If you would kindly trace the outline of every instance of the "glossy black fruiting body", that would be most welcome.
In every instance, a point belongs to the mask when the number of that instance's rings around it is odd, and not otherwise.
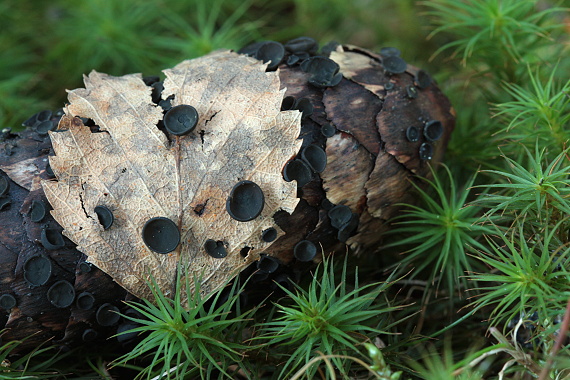
[[[59,308],[65,308],[70,306],[73,302],[75,298],[75,292],[74,288],[72,284],[65,280],[60,280],[55,283],[48,289],[47,296],[48,300],[55,306]]]
[[[4,196],[8,193],[9,189],[10,186],[9,181],[4,175],[0,175],[0,197]]]
[[[283,99],[281,107],[281,111],[291,110],[294,108],[296,100],[293,96],[287,96],[283,98]]]
[[[98,336],[98,332],[93,329],[87,329],[83,332],[82,336],[82,340],[85,342],[89,342],[94,341]]]
[[[103,205],[99,205],[94,208],[94,210],[97,215],[99,223],[103,226],[104,230],[106,230],[110,228],[114,221],[114,216],[111,210],[107,207]]]
[[[2,308],[5,310],[9,310],[16,306],[17,302],[14,296],[10,294],[4,294],[0,296],[0,308]]]
[[[207,254],[214,258],[220,259],[226,257],[227,255],[227,251],[222,241],[216,241],[212,239],[207,239],[204,245],[204,249],[206,250]]]
[[[307,164],[301,160],[296,159],[286,163],[283,173],[284,180],[288,182],[295,180],[297,181],[297,186],[302,187],[312,180],[313,176],[311,170]]]
[[[417,98],[418,94],[417,88],[415,86],[411,85],[410,85],[406,87],[406,91],[408,98],[413,99]]]
[[[244,180],[237,183],[232,189],[226,203],[226,209],[229,215],[236,220],[243,222],[251,221],[260,215],[264,207],[265,201],[263,192],[257,184],[251,181]]]
[[[275,228],[271,227],[263,231],[262,232],[262,240],[265,242],[269,243],[274,241],[277,237],[277,231]]]
[[[35,255],[28,258],[24,264],[23,268],[24,274],[24,278],[30,285],[35,286],[39,286],[43,285],[48,281],[51,276],[52,271],[52,267],[51,260],[47,257],[43,255]]]
[[[155,217],[148,220],[143,227],[142,232],[142,238],[147,247],[153,251],[161,254],[165,254],[175,250],[180,241],[180,233],[176,224],[171,220],[165,217]]]
[[[278,259],[275,258],[264,254],[262,254],[260,259],[257,263],[257,268],[261,271],[270,274],[274,272],[278,269],[280,264]]]
[[[57,124],[50,120],[47,120],[40,123],[36,126],[36,130],[39,135],[47,135],[49,131],[52,131],[56,129],[57,125]]]
[[[301,158],[314,172],[319,173],[323,172],[326,166],[327,162],[327,157],[325,151],[319,146],[315,144],[311,144],[301,151]]]
[[[163,119],[164,125],[167,131],[172,134],[178,136],[186,135],[195,129],[199,118],[197,110],[193,106],[187,105],[180,105],[173,107],[165,114]]]
[[[46,206],[44,202],[35,200],[32,203],[29,214],[31,222],[37,222],[35,223],[42,221],[46,215],[46,210],[47,212]]]
[[[337,205],[328,211],[328,215],[331,221],[331,225],[335,228],[339,229],[349,222],[352,216],[352,211],[348,206],[342,205]]]
[[[313,54],[317,53],[318,47],[318,43],[315,39],[308,37],[300,37],[287,41],[284,46],[286,50],[294,54],[304,53]]]
[[[387,57],[390,56],[395,56],[399,57],[401,54],[400,50],[394,47],[382,47],[380,50],[380,55]]]
[[[302,119],[306,119],[310,116],[312,115],[314,109],[309,99],[305,98],[299,98],[301,99],[297,99],[293,107],[293,108],[302,112]]]
[[[419,140],[419,136],[420,136],[418,128],[414,126],[411,126],[406,129],[406,137],[408,141],[412,142],[416,142]]]
[[[342,79],[342,75],[339,71],[339,67],[337,63],[327,57],[315,56],[317,57],[312,57],[305,60],[301,63],[301,69],[306,72],[312,74],[312,76],[308,82],[315,87],[322,88],[330,87],[338,85]]]
[[[303,262],[307,262],[313,260],[317,252],[317,248],[313,242],[307,240],[303,240],[295,245],[294,250],[294,255],[297,260]]]
[[[63,248],[65,246],[65,242],[62,234],[59,230],[51,228],[42,229],[40,241],[46,250],[55,250]]]
[[[437,120],[433,120],[426,123],[426,124],[424,128],[424,134],[425,138],[429,141],[436,141],[440,139],[443,135],[444,130],[443,126],[441,122]]]
[[[268,63],[267,70],[271,71],[276,69],[283,59],[285,54],[285,50],[284,46],[280,43],[273,41],[266,41],[260,45],[256,52],[255,57],[265,63]]]
[[[415,76],[414,78],[414,82],[419,89],[424,89],[430,86],[432,82],[431,76],[425,71],[423,70],[419,70]]]
[[[407,65],[406,61],[398,56],[393,55],[383,57],[382,63],[386,71],[391,74],[400,74],[405,72]]]
[[[89,292],[83,292],[77,296],[76,305],[78,309],[84,310],[88,310],[92,308],[94,306],[95,300],[94,296]]]
[[[422,143],[419,149],[419,155],[420,159],[424,160],[428,160],[432,159],[433,155],[433,146],[429,143]]]
[[[115,306],[109,303],[105,303],[99,307],[96,313],[96,319],[98,323],[102,326],[111,326],[116,324],[120,320],[119,309]]]
[[[330,123],[326,123],[321,127],[321,131],[322,135],[328,138],[329,138],[335,135],[337,131],[335,127],[331,124]]]

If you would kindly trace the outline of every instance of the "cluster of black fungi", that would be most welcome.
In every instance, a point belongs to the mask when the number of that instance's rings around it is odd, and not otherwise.
[[[426,122],[423,129],[423,134],[427,141],[422,143],[419,148],[419,157],[423,160],[430,160],[433,156],[433,147],[432,143],[442,137],[444,131],[442,123],[436,120]],[[381,48],[380,53],[382,57],[382,63],[385,69],[388,74],[399,74],[406,71],[407,64],[400,56],[400,51],[392,47]],[[409,99],[415,99],[418,95],[418,88],[423,89],[429,87],[432,82],[430,75],[423,70],[419,70],[414,77],[414,85],[410,85],[406,87],[406,94]],[[413,142],[419,141],[420,137],[420,129],[415,126],[411,126],[406,129],[405,134],[408,141]],[[390,90],[394,88],[394,84],[391,82],[384,86],[386,90]]]

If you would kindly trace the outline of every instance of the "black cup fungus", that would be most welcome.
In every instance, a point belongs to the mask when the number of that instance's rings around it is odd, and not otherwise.
[[[204,248],[208,254],[209,255],[214,258],[223,258],[227,256],[227,251],[222,241],[216,241],[212,239],[207,239],[204,245]]]
[[[414,78],[414,82],[418,88],[422,89],[426,88],[430,86],[432,82],[430,75],[425,71],[423,70],[419,70],[415,76]]]
[[[51,260],[47,257],[43,255],[35,255],[28,258],[24,264],[23,268],[24,272],[24,278],[30,285],[35,286],[39,286],[43,285],[48,281],[51,276],[52,268]]]
[[[106,230],[109,229],[113,223],[114,219],[114,216],[111,210],[107,207],[103,205],[99,205],[94,208],[94,210],[97,215],[99,222],[103,227],[105,231]]]
[[[3,175],[0,175],[0,197],[4,196],[8,193],[10,185],[7,177]]]
[[[251,181],[243,180],[236,184],[231,191],[226,203],[226,210],[231,217],[242,222],[246,222],[254,219],[260,215],[264,207],[265,201],[263,192],[258,185]]]
[[[407,128],[406,133],[406,137],[408,141],[413,142],[417,142],[419,139],[419,132],[418,128],[414,126],[411,126]]]
[[[191,132],[196,127],[199,117],[196,109],[189,105],[179,105],[171,108],[164,116],[164,125],[168,132],[174,135],[179,136],[185,135]]]
[[[83,310],[88,310],[92,308],[95,302],[95,299],[93,295],[89,292],[83,292],[77,296],[76,303],[77,308]]]
[[[99,307],[96,313],[96,320],[100,325],[105,327],[115,325],[120,319],[119,309],[115,306],[109,303],[105,303]]]
[[[278,269],[280,264],[278,259],[275,258],[264,254],[262,254],[259,261],[257,263],[257,268],[261,271],[269,274],[274,272]]]
[[[325,124],[321,127],[321,131],[322,135],[328,138],[333,136],[335,135],[337,131],[335,127],[332,124],[328,123],[326,124]]]
[[[305,262],[311,261],[315,257],[317,252],[317,248],[313,242],[307,240],[303,240],[295,245],[294,250],[294,255],[296,259],[300,261]]]
[[[275,228],[271,227],[267,229],[262,231],[262,236],[261,236],[263,241],[269,243],[274,241],[277,237],[277,231]]]
[[[0,307],[8,311],[14,307],[15,307],[17,303],[15,298],[13,295],[9,294],[3,294],[0,298]]]
[[[436,141],[442,137],[444,130],[443,126],[441,122],[437,120],[432,120],[427,123],[424,128],[424,134],[425,138],[429,141]]]
[[[82,336],[82,340],[85,342],[89,342],[93,341],[97,338],[98,334],[97,331],[96,331],[92,329],[87,329],[83,332]]]
[[[401,54],[400,50],[398,48],[392,47],[382,47],[380,50],[380,55],[385,56],[383,57],[394,56],[399,57]]]
[[[75,291],[73,285],[67,281],[61,280],[55,283],[48,289],[47,296],[48,300],[55,306],[59,308],[65,308],[70,306],[73,302],[75,298]]]
[[[344,205],[337,205],[328,211],[328,215],[331,221],[331,225],[335,228],[339,229],[349,222],[352,216],[352,211],[348,206]]]
[[[285,54],[285,50],[284,46],[280,43],[273,41],[267,41],[260,45],[256,52],[255,57],[265,63],[268,63],[267,70],[275,70],[283,59]]]
[[[432,159],[433,153],[433,146],[429,143],[422,143],[419,149],[419,155],[420,159],[424,160],[428,160]]]
[[[302,187],[312,180],[313,176],[311,170],[307,164],[301,160],[296,159],[287,163],[284,169],[283,174],[284,180],[288,182],[295,180],[297,181],[297,186]]]
[[[398,56],[394,55],[390,55],[383,58],[382,63],[385,69],[388,73],[395,74],[400,74],[406,71],[407,65],[406,61]]]
[[[44,228],[41,233],[41,237],[40,239],[42,244],[46,250],[55,250],[63,248],[65,244],[62,233],[58,230],[50,228]]]
[[[326,166],[327,162],[327,157],[325,151],[319,146],[314,144],[306,147],[301,153],[301,158],[308,164],[311,169],[317,173],[323,172]]]
[[[153,251],[158,253],[165,254],[175,250],[180,242],[180,233],[176,224],[171,220],[165,217],[155,217],[148,220],[143,227],[142,232],[142,238],[147,247]]]
[[[45,217],[47,210],[46,211],[46,206],[44,202],[36,200],[32,202],[32,205],[30,209],[29,215],[32,222],[40,222]]]

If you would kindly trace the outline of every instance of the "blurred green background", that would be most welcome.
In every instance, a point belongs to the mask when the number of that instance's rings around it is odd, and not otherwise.
[[[199,56],[220,48],[237,49],[255,40],[270,39],[282,42],[302,35],[311,36],[323,44],[332,40],[353,44],[374,50],[384,46],[397,46],[407,61],[441,74],[438,61],[428,62],[429,58],[437,48],[434,41],[425,42],[428,31],[425,10],[413,0],[327,0],[176,0],[172,1],[156,0],[1,0],[0,7],[2,18],[0,40],[0,126],[18,129],[27,117],[43,109],[58,109],[66,100],[65,90],[82,87],[82,74],[95,70],[115,75],[140,72],[146,75],[156,75],[182,60]]]

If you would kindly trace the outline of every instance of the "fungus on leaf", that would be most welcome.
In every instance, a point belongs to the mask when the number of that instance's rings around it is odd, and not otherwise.
[[[49,159],[57,179],[42,182],[47,197],[53,207],[52,215],[64,228],[64,232],[88,257],[89,261],[109,274],[114,280],[139,297],[151,297],[145,280],[150,272],[164,291],[174,288],[176,267],[185,267],[189,276],[202,275],[210,280],[201,286],[204,293],[209,293],[251,262],[270,244],[259,238],[264,230],[271,227],[284,234],[271,218],[278,210],[292,213],[298,201],[296,184],[286,182],[281,175],[286,162],[299,151],[301,142],[298,138],[302,113],[295,111],[280,111],[284,95],[277,72],[266,72],[266,65],[256,59],[230,52],[217,52],[207,56],[183,62],[166,72],[166,81],[152,83],[153,92],[139,75],[112,76],[94,72],[85,78],[86,88],[69,91],[69,104],[56,132],[50,132],[55,155]],[[213,256],[203,248],[212,232],[216,230],[216,239],[227,243],[227,255],[220,259],[220,252],[217,246]],[[154,104],[170,97],[173,106],[164,116],[164,125],[173,136],[167,136],[157,125],[163,118],[163,111]],[[107,233],[101,226],[109,226],[99,207],[103,203],[114,212],[113,233]],[[92,119],[103,133],[91,133],[79,117]],[[245,258],[239,254],[243,245],[254,247]],[[192,212],[198,204],[205,205],[202,213]],[[275,45],[263,45],[270,54]],[[203,132],[186,134],[194,128]]]

